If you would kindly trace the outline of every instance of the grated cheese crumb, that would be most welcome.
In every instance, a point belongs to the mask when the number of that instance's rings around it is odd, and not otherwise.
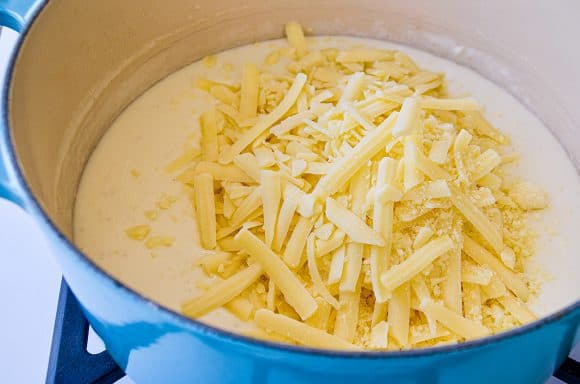
[[[152,228],[148,225],[137,225],[126,229],[126,233],[128,237],[134,240],[144,240],[149,234]]]
[[[217,57],[214,55],[208,55],[210,56],[205,56],[202,60],[203,65],[207,68],[211,68],[215,66],[217,63]]]
[[[149,236],[145,241],[145,245],[147,249],[153,249],[163,247],[170,247],[174,244],[175,238],[170,236]]]

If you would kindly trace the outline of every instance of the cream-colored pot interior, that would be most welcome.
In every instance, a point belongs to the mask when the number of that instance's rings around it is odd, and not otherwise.
[[[513,94],[542,120],[558,138],[578,168],[580,156],[580,109],[578,105],[580,90],[580,50],[578,46],[580,3],[574,1],[530,2],[524,0],[490,1],[371,0],[354,2],[345,0],[291,1],[172,0],[168,1],[104,0],[98,1],[54,0],[49,3],[28,32],[16,63],[10,95],[9,113],[10,125],[20,165],[32,190],[46,211],[64,233],[71,237],[72,212],[79,179],[87,159],[110,124],[129,103],[161,78],[205,55],[247,43],[281,37],[284,23],[295,19],[304,24],[310,34],[338,34],[370,37],[404,43],[436,54],[472,68]],[[578,300],[578,285],[571,281],[561,281],[559,290],[566,299],[559,302],[562,306]],[[579,258],[574,255],[554,255],[560,271],[577,271]]]

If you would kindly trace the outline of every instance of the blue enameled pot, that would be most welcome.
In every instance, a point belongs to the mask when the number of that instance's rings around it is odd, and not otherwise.
[[[138,383],[543,383],[563,361],[580,337],[580,292],[567,292],[571,304],[531,324],[495,336],[458,345],[399,352],[339,352],[309,349],[258,341],[212,328],[184,317],[140,295],[99,268],[70,242],[72,211],[76,189],[85,162],[109,123],[128,103],[162,77],[206,54],[257,40],[281,37],[283,23],[294,18],[313,28],[312,34],[350,34],[395,40],[445,56],[473,68],[513,93],[550,127],[577,166],[580,155],[580,107],[580,48],[578,44],[580,3],[572,1],[540,2],[509,0],[500,2],[361,0],[236,1],[230,0],[99,0],[0,0],[0,23],[23,32],[12,55],[6,82],[2,86],[0,132],[0,196],[17,203],[37,219],[51,244],[68,283],[79,300],[88,319],[117,363]],[[448,50],[450,42],[464,49]]]

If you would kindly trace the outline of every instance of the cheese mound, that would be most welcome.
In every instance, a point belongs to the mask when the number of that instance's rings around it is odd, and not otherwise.
[[[529,211],[547,207],[547,197],[538,187],[509,177],[502,166],[514,158],[504,153],[510,140],[485,119],[480,105],[472,98],[450,98],[446,93],[444,74],[423,70],[404,52],[367,48],[310,50],[301,25],[293,22],[285,25],[289,48],[274,50],[262,64],[245,63],[240,83],[222,83],[208,79],[197,79],[196,87],[214,98],[213,106],[200,115],[201,137],[199,148],[189,148],[166,167],[167,174],[178,179],[189,192],[203,247],[209,251],[198,264],[216,282],[205,287],[205,293],[182,304],[182,313],[194,319],[222,306],[244,321],[253,321],[257,328],[252,336],[288,343],[334,349],[405,349],[459,342],[495,333],[536,319],[526,305],[537,286],[526,277],[523,261],[533,254],[533,235],[525,223]],[[172,245],[172,238],[150,235],[149,225],[140,224],[126,230],[128,236],[150,248]],[[165,210],[174,200],[166,195],[157,206]],[[203,59],[205,66],[217,66],[220,56]],[[155,210],[144,215],[154,220]],[[282,75],[272,66],[283,67]]]

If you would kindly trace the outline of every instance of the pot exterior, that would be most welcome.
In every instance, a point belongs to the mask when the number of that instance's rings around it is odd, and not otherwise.
[[[542,383],[549,377],[569,353],[573,345],[580,337],[580,307],[552,322],[546,322],[519,334],[497,339],[469,348],[460,347],[446,351],[424,354],[383,356],[371,355],[356,357],[333,354],[314,354],[251,342],[221,334],[163,311],[154,304],[137,296],[96,272],[93,266],[83,259],[62,239],[55,236],[47,222],[42,219],[67,282],[79,300],[90,323],[104,341],[108,351],[124,371],[138,383],[285,383],[377,383]]]

